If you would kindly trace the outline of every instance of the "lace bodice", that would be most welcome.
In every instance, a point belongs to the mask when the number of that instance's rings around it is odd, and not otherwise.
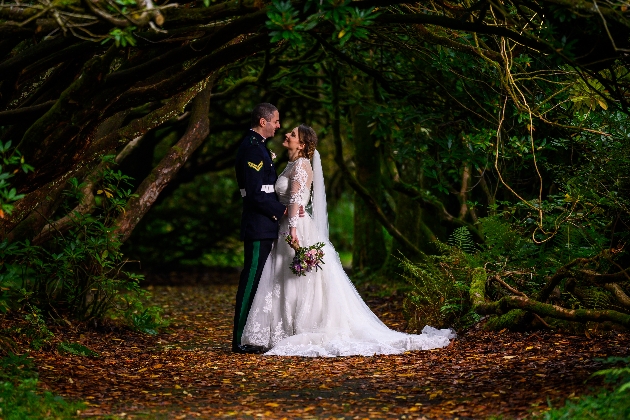
[[[313,178],[313,172],[309,160],[302,157],[292,162],[289,162],[284,170],[280,175],[275,185],[275,190],[281,203],[287,206],[287,212],[289,223],[289,227],[296,227],[299,216],[299,205],[305,206],[308,204]]]

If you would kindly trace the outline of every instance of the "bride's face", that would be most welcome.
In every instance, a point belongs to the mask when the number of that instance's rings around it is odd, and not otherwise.
[[[296,126],[292,131],[286,134],[282,145],[290,151],[303,150],[304,148],[304,144],[300,142],[299,138],[298,129]]]

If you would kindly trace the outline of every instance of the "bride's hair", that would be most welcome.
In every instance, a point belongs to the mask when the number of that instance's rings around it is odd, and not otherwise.
[[[298,131],[299,141],[305,145],[303,152],[306,157],[310,160],[312,160],[318,141],[317,135],[313,129],[306,125],[302,124],[298,126]]]

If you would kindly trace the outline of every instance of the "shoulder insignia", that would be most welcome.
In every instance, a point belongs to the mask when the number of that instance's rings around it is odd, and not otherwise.
[[[251,162],[248,162],[248,166],[256,170],[256,171],[260,171],[260,170],[263,166],[263,162],[262,160],[259,164],[255,164]]]

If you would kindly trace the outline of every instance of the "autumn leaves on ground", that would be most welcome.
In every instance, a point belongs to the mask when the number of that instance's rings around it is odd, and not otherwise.
[[[326,358],[274,357],[230,353],[231,320],[236,274],[232,273],[219,279],[199,279],[193,284],[185,279],[170,285],[152,286],[153,300],[164,307],[171,324],[167,331],[153,337],[119,329],[99,331],[82,329],[54,331],[65,341],[78,342],[99,353],[99,358],[61,355],[54,351],[31,352],[43,386],[64,397],[86,401],[88,405],[81,415],[89,416],[106,414],[128,418],[289,418],[367,418],[374,419],[423,418],[429,419],[502,417],[519,418],[544,410],[550,402],[557,405],[569,397],[585,393],[598,382],[588,377],[603,366],[595,359],[616,355],[626,355],[630,344],[630,334],[610,333],[591,337],[560,334],[552,331],[527,333],[487,333],[478,328],[464,332],[446,349],[387,356]],[[367,298],[368,305],[392,328],[405,329],[398,298]]]

